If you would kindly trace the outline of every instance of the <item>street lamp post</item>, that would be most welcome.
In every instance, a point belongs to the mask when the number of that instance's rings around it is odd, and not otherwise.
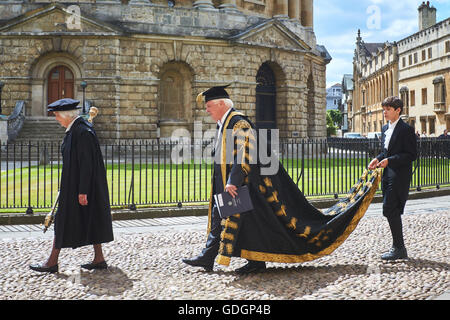
[[[84,114],[86,113],[85,108],[85,89],[87,86],[87,85],[86,81],[82,81],[80,85],[81,85],[83,92],[83,102],[82,113]]]
[[[1,80],[0,83],[0,116],[2,113],[2,90],[4,86],[4,84]]]

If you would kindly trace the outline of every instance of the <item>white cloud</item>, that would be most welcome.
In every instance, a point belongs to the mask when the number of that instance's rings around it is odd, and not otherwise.
[[[327,87],[328,87],[336,83],[342,83],[342,78],[344,74],[350,74],[353,72],[353,68],[352,59],[347,59],[349,58],[345,57],[337,57],[332,60],[327,66],[327,79],[326,77]]]
[[[408,36],[418,31],[418,21],[409,19],[410,20],[403,19],[399,19],[393,21],[386,29],[382,30],[382,34],[387,38],[389,38],[391,42],[395,40],[397,41],[404,37]]]

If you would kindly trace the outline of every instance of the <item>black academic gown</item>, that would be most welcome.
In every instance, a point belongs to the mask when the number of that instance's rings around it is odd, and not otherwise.
[[[101,152],[96,134],[91,124],[79,116],[66,134],[61,147],[63,162],[58,209],[55,215],[54,229],[55,233],[55,248],[75,248],[87,245],[105,243],[113,240],[112,220],[106,176],[106,172]],[[78,201],[78,194],[87,194],[88,206],[81,206]]]
[[[219,252],[217,262],[223,265],[228,265],[232,256],[245,258],[250,260],[294,263],[312,260],[331,253],[350,235],[364,214],[372,199],[381,178],[381,169],[375,170],[371,176],[367,170],[350,191],[347,197],[325,212],[320,211],[310,204],[280,163],[278,171],[271,175],[261,175],[262,165],[258,158],[258,152],[251,152],[258,149],[257,133],[253,130],[253,125],[246,116],[233,110],[225,121],[224,128],[231,129],[233,133],[230,137],[223,133],[219,142],[222,147],[217,155],[213,183],[214,192],[229,183],[239,186],[237,180],[248,186],[254,210],[246,213],[233,215],[221,221],[223,229],[220,235]],[[208,233],[211,227],[214,203],[211,197],[209,214]],[[232,143],[231,149],[226,147],[227,143]]]
[[[388,166],[384,169],[382,181],[383,201],[383,215],[387,217],[394,215],[399,215],[403,214],[404,209],[408,196],[410,183],[412,175],[412,163],[417,157],[417,138],[412,127],[407,124],[400,118],[394,129],[387,150],[384,147],[385,137],[385,133],[388,128],[388,124],[382,127],[382,137],[381,141],[382,151],[377,157],[378,161],[388,158]]]

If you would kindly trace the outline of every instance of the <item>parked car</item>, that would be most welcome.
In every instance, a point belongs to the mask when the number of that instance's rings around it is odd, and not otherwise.
[[[349,132],[346,133],[345,132],[343,138],[359,139],[363,139],[366,138],[359,133]]]
[[[381,140],[381,132],[370,132],[367,134],[367,138],[371,139],[375,139],[375,138],[379,140],[380,138]]]

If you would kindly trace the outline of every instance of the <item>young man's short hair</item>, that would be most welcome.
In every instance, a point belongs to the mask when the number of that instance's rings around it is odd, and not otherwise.
[[[382,104],[383,107],[388,106],[392,107],[392,108],[396,109],[400,108],[400,114],[402,113],[403,109],[403,102],[399,97],[395,96],[391,96],[386,98],[385,98]]]

